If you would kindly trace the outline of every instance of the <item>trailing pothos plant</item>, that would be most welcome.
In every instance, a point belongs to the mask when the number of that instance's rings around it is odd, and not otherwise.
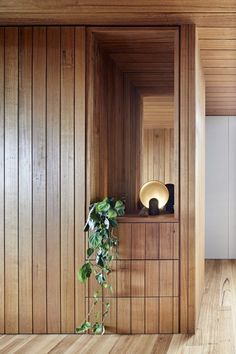
[[[112,293],[112,286],[109,282],[108,276],[112,271],[112,262],[117,253],[118,239],[114,234],[114,229],[118,226],[117,217],[125,214],[125,206],[123,201],[112,198],[106,198],[100,202],[97,202],[90,205],[88,218],[84,228],[86,232],[90,231],[88,238],[87,259],[78,272],[79,281],[83,283],[91,277],[89,276],[94,276],[97,282],[99,289],[94,292],[92,305],[86,319],[76,331],[78,333],[83,333],[90,329],[95,334],[104,334],[105,330],[104,321],[109,311],[110,303],[102,300],[102,288],[107,288]],[[102,312],[96,310],[98,308],[103,308]]]

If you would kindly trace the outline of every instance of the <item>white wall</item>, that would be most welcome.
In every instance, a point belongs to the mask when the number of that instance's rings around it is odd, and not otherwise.
[[[221,117],[207,117],[206,120],[206,231],[206,258],[236,258],[236,117]]]

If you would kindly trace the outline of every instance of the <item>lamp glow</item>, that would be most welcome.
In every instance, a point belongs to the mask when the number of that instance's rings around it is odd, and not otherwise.
[[[158,200],[159,206],[159,208],[163,208],[167,202],[169,198],[169,192],[166,186],[162,182],[158,181],[148,181],[141,187],[139,195],[141,201],[143,205],[147,208],[149,208],[149,201],[154,198]]]

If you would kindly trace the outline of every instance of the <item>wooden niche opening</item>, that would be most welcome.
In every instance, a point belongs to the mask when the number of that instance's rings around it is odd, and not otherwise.
[[[178,32],[178,28],[163,27],[141,28],[99,28],[93,27],[88,29],[87,67],[88,71],[87,80],[88,98],[87,103],[88,125],[88,172],[87,199],[88,203],[101,199],[107,195],[126,199],[126,210],[128,214],[137,213],[138,207],[138,195],[141,185],[150,179],[158,179],[165,183],[175,183],[175,212],[178,217],[178,80]]]

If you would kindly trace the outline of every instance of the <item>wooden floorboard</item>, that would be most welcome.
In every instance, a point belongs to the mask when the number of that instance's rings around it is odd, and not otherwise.
[[[144,354],[211,354],[236,354],[236,260],[208,260],[206,263],[206,279],[205,290],[202,302],[198,326],[194,336],[182,335],[109,335],[100,336],[84,335],[83,336],[73,335],[0,335],[0,353],[44,354],[48,353],[65,354],[73,353],[86,354]]]

